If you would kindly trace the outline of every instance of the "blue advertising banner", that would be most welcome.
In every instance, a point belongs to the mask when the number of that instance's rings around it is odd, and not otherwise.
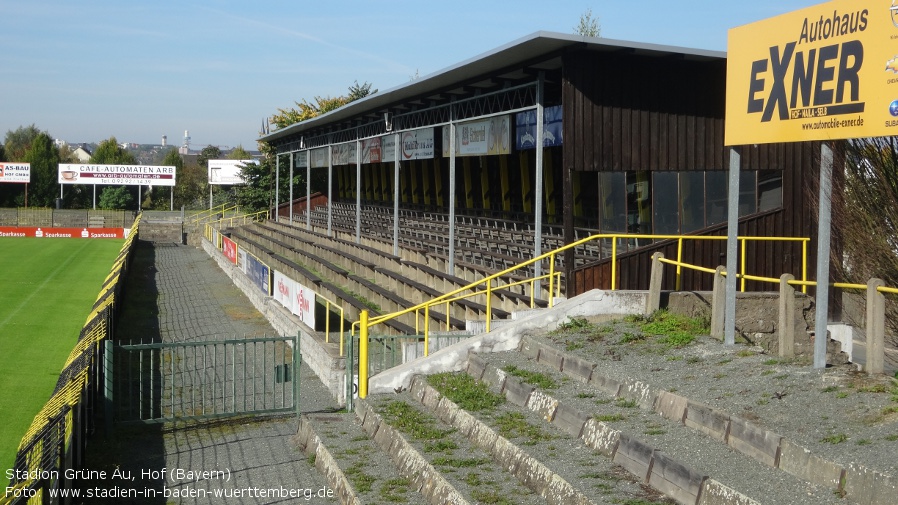
[[[517,150],[535,149],[536,145],[536,111],[528,111],[515,114],[515,143]],[[563,145],[563,128],[562,130],[563,109],[561,105],[544,108],[544,147],[553,147]]]
[[[246,273],[254,284],[267,295],[271,295],[270,286],[270,268],[253,255],[248,253],[246,256]]]

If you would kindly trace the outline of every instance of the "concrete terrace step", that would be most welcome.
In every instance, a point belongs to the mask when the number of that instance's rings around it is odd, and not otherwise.
[[[618,381],[602,376],[594,365],[525,337],[522,343],[523,351],[470,356],[468,373],[483,380],[504,393],[510,401],[541,413],[546,420],[571,433],[579,432],[582,439],[616,461],[620,460],[632,472],[643,475],[647,483],[674,496],[665,487],[670,483],[655,486],[657,464],[679,467],[680,478],[691,476],[693,490],[686,496],[698,493],[700,502],[677,498],[680,503],[704,503],[701,498],[706,490],[694,485],[704,479],[717,483],[759,503],[846,503],[839,498],[840,472],[835,466],[817,458],[772,432],[671,393],[656,390],[638,380]],[[549,374],[560,387],[553,390],[540,390],[503,371],[508,365]],[[868,503],[860,493],[856,491],[854,503]],[[680,494],[689,487],[678,485],[670,488]],[[745,503],[726,500],[712,503]]]
[[[672,503],[660,494],[648,488],[626,472],[624,468],[597,454],[579,442],[577,437],[551,426],[546,426],[538,413],[523,409],[509,402],[476,412],[464,410],[430,386],[426,377],[418,375],[413,381],[408,395],[426,408],[428,412],[451,426],[477,446],[491,455],[494,461],[534,492],[543,497],[547,503],[573,504],[638,503]]]
[[[534,492],[508,476],[492,459],[489,453],[481,449],[449,425],[440,421],[406,393],[374,396],[358,403],[357,414],[362,422],[363,430],[376,441],[384,452],[388,452],[396,465],[416,478],[433,504],[452,503],[496,503],[503,496],[512,503],[525,505],[546,503]],[[411,432],[412,426],[401,424],[393,426],[400,420],[417,422],[414,427],[419,433]]]
[[[399,471],[373,440],[364,433],[354,414],[348,413],[329,413],[325,414],[306,414],[301,419],[299,429],[293,440],[294,444],[306,454],[317,470],[325,478],[342,504],[359,504],[397,502],[413,505],[424,505],[428,503],[408,477],[401,476]]]
[[[548,423],[580,439],[585,444],[626,469],[640,480],[683,504],[744,504],[748,503],[806,505],[845,503],[831,488],[811,483],[774,468],[773,462],[780,457],[778,439],[773,435],[743,423],[721,432],[714,416],[708,415],[705,422],[684,423],[686,400],[670,395],[659,399],[660,414],[654,410],[657,392],[637,380],[626,384],[601,380],[598,374],[588,381],[594,366],[586,363],[569,363],[570,375],[564,375],[551,365],[554,360],[545,346],[539,350],[546,357],[540,364],[533,358],[524,341],[525,351],[470,356],[467,373],[486,382],[495,390],[502,392],[510,402],[538,413]],[[506,372],[510,367],[547,374],[558,387],[551,389],[537,388]],[[695,429],[688,424],[715,427],[719,429]],[[720,441],[728,435],[730,446]],[[696,410],[695,420],[702,411]]]

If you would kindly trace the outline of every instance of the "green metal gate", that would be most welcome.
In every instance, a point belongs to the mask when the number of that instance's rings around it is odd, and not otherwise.
[[[168,343],[114,343],[114,376],[110,377],[116,421],[154,423],[182,420],[196,420],[250,414],[299,412],[299,372],[301,360],[298,336],[233,339],[212,341]]]

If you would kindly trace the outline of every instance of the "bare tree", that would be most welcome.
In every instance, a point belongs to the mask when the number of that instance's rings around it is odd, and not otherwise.
[[[833,228],[839,231],[843,258],[832,258],[839,270],[839,274],[845,281],[865,285],[870,278],[880,278],[890,287],[898,287],[898,137],[880,137],[849,140],[844,143],[844,171],[840,174],[834,173],[833,198]],[[898,307],[890,294],[886,316],[892,345],[898,345]]]

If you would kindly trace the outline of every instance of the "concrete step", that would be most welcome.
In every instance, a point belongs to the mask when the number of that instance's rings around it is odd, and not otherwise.
[[[424,492],[433,503],[499,503],[504,498],[507,502],[523,505],[543,504],[547,502],[532,490],[507,475],[500,464],[494,462],[489,452],[479,447],[453,426],[441,421],[418,402],[412,399],[407,391],[400,394],[371,396],[366,401],[359,401],[357,412],[363,419],[363,428],[383,450],[392,456],[395,464],[421,479],[423,487],[433,489],[432,493]]]
[[[490,454],[494,461],[529,489],[543,498],[546,503],[581,504],[630,503],[672,503],[659,493],[648,488],[618,465],[592,451],[579,442],[577,437],[544,423],[539,414],[507,402],[487,408],[467,410],[461,408],[448,397],[439,392],[440,386],[431,386],[427,377],[419,375],[413,381],[409,396],[426,408],[429,413],[451,426],[480,449]]]
[[[417,505],[425,505],[429,503],[418,491],[418,486],[391,463],[391,459],[363,431],[355,415],[351,413],[329,413],[325,414],[308,414],[303,416],[294,442],[300,450],[304,451],[319,473],[323,475],[341,503],[348,504],[386,503],[393,502]]]
[[[673,401],[665,406],[661,416],[655,409],[656,393],[646,384],[635,381],[628,384],[573,380],[550,366],[548,359],[538,363],[519,351],[470,356],[467,372],[475,378],[482,378],[495,391],[501,391],[510,402],[538,413],[545,423],[580,439],[584,445],[625,468],[637,479],[683,504],[711,503],[818,504],[844,503],[830,488],[810,483],[773,467],[774,460],[779,457],[778,441],[774,435],[742,424],[730,427],[729,432],[722,434],[712,415],[696,429],[680,421],[685,415],[686,402]],[[543,375],[547,382],[541,387],[537,387],[509,371],[523,375],[521,371]],[[730,437],[731,445],[719,441],[724,436]]]

